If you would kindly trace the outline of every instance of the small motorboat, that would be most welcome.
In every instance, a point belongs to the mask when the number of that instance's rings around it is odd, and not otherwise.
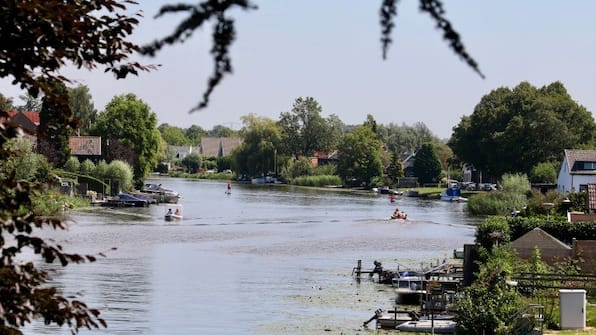
[[[180,205],[170,205],[169,207],[168,205],[168,210],[165,215],[164,217],[165,221],[178,221],[183,219],[182,206]]]

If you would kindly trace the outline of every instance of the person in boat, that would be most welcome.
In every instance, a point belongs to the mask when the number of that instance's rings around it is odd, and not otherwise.
[[[175,215],[180,215],[181,213],[180,212],[180,208],[176,208],[175,213]],[[170,212],[171,214],[171,210],[170,208]]]
[[[229,194],[231,193],[231,189],[232,187],[231,182],[228,182],[227,185],[227,192],[225,192]]]
[[[172,215],[173,213],[172,214],[172,210],[173,209],[169,208],[167,213],[165,214],[168,215]]]
[[[402,212],[398,209],[400,208],[396,208],[391,217],[393,219],[407,219],[407,214],[404,212]]]

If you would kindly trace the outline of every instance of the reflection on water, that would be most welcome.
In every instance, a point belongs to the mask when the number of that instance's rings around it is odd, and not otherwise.
[[[73,214],[68,233],[45,232],[69,251],[87,254],[105,253],[106,257],[92,264],[74,265],[62,268],[50,264],[54,282],[68,294],[80,294],[88,306],[100,308],[109,327],[93,334],[309,334],[330,331],[334,334],[354,334],[362,332],[361,325],[376,308],[389,308],[394,294],[390,288],[365,281],[358,285],[350,275],[356,260],[362,259],[366,268],[379,259],[387,268],[403,264],[414,266],[449,257],[454,249],[472,241],[477,220],[467,217],[464,204],[401,198],[392,203],[384,196],[332,190],[318,190],[276,185],[272,186],[234,185],[231,195],[225,194],[226,183],[177,179],[162,179],[157,181],[181,193],[185,219],[177,223],[164,222],[163,217],[166,209],[164,205],[145,208],[117,209],[98,208]],[[36,324],[26,330],[26,334],[69,334],[68,330]],[[408,214],[409,222],[399,224],[387,219],[397,206]]]

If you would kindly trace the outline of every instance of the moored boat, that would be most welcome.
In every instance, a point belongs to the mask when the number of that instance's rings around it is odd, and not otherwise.
[[[450,187],[441,193],[441,200],[445,201],[458,202],[465,202],[469,199],[466,198],[461,196],[461,190],[457,187]]]
[[[167,203],[176,204],[179,200],[180,196],[179,193],[173,190],[162,187],[162,184],[146,183],[143,188],[140,192],[143,196],[148,196],[154,199],[160,203]]]
[[[399,324],[394,328],[400,331],[411,332],[423,332],[430,333],[432,332],[438,334],[452,334],[456,332],[457,324],[454,320],[419,320],[417,321],[409,321]]]

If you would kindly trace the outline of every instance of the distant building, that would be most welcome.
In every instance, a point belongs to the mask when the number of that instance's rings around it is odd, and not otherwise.
[[[228,156],[234,149],[242,144],[242,139],[238,137],[203,137],[199,146],[199,150],[200,154],[209,157],[221,157]]]
[[[558,183],[558,190],[563,193],[574,192],[587,191],[588,187],[588,184],[596,184],[596,150],[574,150],[566,149],[564,157],[558,176],[557,185]]]
[[[76,156],[83,159],[88,158],[92,160],[101,156],[102,152],[101,147],[101,137],[95,136],[74,136],[69,138],[69,144],[71,155]]]

